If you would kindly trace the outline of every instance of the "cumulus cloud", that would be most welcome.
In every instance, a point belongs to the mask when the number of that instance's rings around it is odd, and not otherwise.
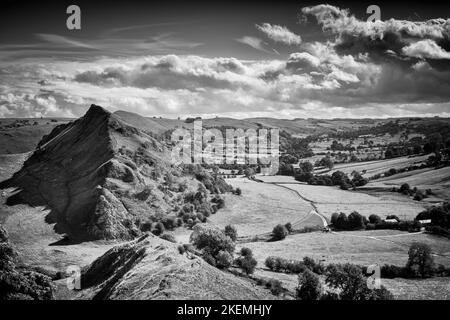
[[[402,53],[408,56],[425,59],[450,59],[450,52],[446,51],[438,45],[434,41],[430,39],[426,39],[413,43],[402,48]]]
[[[283,43],[289,45],[297,45],[301,44],[302,40],[300,36],[294,33],[287,28],[283,26],[277,25],[272,25],[268,23],[264,23],[261,25],[256,24],[256,28],[265,34],[269,38],[277,42]]]
[[[443,59],[447,59],[446,53],[441,47],[450,47],[450,19],[437,18],[424,21],[414,21],[391,19],[384,21],[367,22],[358,19],[346,9],[341,9],[331,5],[318,5],[303,8],[302,12],[306,17],[313,16],[324,31],[336,37],[335,42],[336,48],[339,52],[356,53],[368,53],[374,58],[390,58],[397,59],[402,56],[413,57],[417,56],[406,54],[409,52],[415,53],[422,58]],[[417,49],[421,51],[419,55]],[[442,50],[438,50],[440,46]]]
[[[302,117],[344,117],[353,116],[366,117],[447,114],[450,106],[450,60],[448,51],[449,27],[448,20],[442,19],[415,22],[392,19],[370,23],[356,19],[349,11],[328,5],[303,8],[304,15],[314,17],[330,37],[323,41],[303,42],[285,58],[261,60],[246,60],[229,57],[211,57],[181,54],[171,54],[100,58],[79,60],[31,61],[24,63],[0,62],[0,116],[81,116],[90,103],[100,104],[112,111],[122,109],[148,116],[157,115],[176,117],[180,115],[200,115]],[[276,42],[297,46],[302,40],[283,26],[263,24],[256,27]],[[246,45],[267,53],[273,53],[266,42],[258,38],[246,36],[236,40]],[[63,42],[68,39],[46,37],[48,41]]]

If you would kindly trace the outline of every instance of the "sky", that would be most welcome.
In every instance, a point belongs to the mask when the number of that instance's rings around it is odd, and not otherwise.
[[[22,1],[0,0],[0,117],[78,117],[83,115],[92,103],[100,105],[111,111],[124,110],[147,116],[179,117],[196,116],[208,117],[221,116],[240,118],[258,117],[295,118],[378,118],[412,116],[450,116],[450,5],[440,1],[406,2],[330,1],[326,3],[318,1],[113,1]],[[81,30],[69,30],[66,25],[68,5],[77,4],[81,11]],[[380,7],[380,20],[367,21],[370,15],[365,11],[372,3]]]

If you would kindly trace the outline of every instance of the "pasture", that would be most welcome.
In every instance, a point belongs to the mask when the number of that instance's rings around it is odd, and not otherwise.
[[[225,194],[225,207],[221,209],[215,214],[210,216],[208,219],[210,223],[222,229],[229,224],[234,225],[237,229],[239,236],[248,236],[255,235],[272,231],[273,227],[278,224],[294,223],[306,218],[310,212],[312,208],[308,202],[301,199],[293,192],[275,185],[266,184],[260,183],[243,178],[226,179],[226,181],[234,187],[242,189],[242,195]]]

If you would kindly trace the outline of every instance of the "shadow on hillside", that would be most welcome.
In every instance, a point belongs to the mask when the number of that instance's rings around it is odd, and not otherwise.
[[[11,207],[19,205],[28,205],[32,207],[43,207],[43,210],[51,210],[45,217],[45,223],[50,224],[55,224],[53,230],[58,234],[65,237],[49,245],[52,246],[65,245],[63,246],[79,244],[90,239],[86,239],[85,237],[73,237],[68,235],[71,233],[67,226],[61,221],[57,221],[58,213],[55,209],[48,205],[48,203],[41,197],[35,195],[33,196],[19,186],[14,183],[14,177],[7,180],[0,182],[0,190],[8,188],[14,188],[11,195],[6,199],[5,204]]]

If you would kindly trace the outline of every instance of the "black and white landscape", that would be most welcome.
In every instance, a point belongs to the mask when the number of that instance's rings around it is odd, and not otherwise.
[[[0,300],[100,299],[259,300],[450,300],[450,6],[444,2],[409,3],[313,2],[187,2],[102,1],[56,2],[0,1],[0,272]]]

